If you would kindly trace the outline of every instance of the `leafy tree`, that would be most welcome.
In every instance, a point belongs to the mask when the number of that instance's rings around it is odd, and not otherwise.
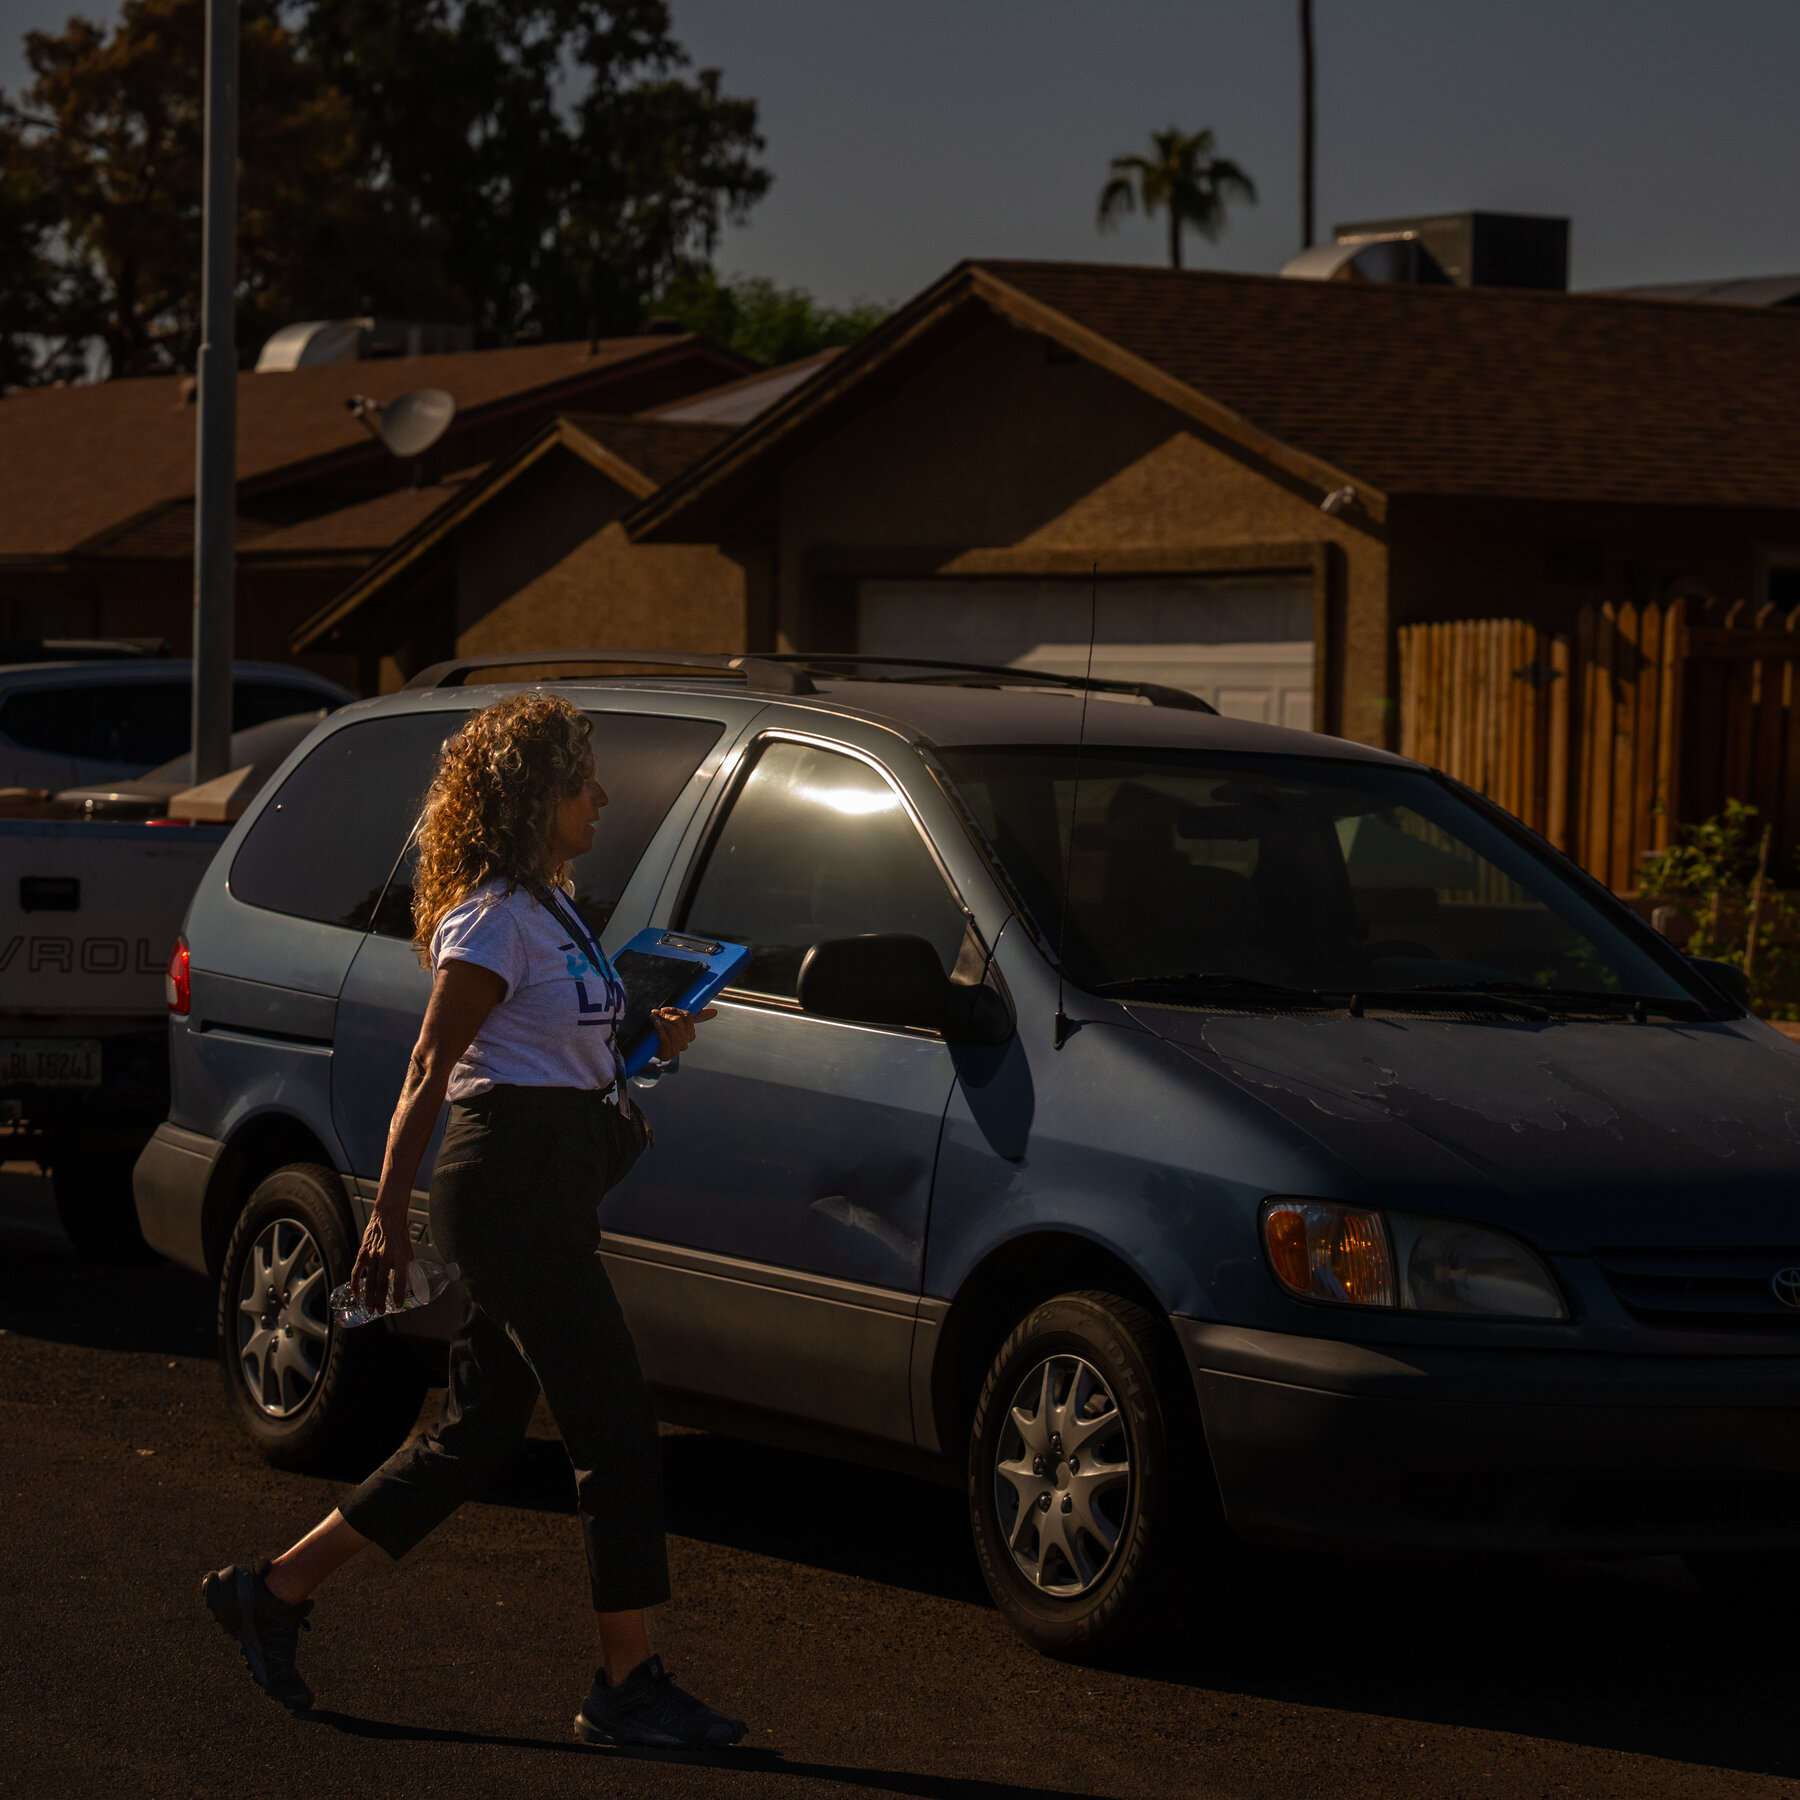
[[[191,364],[199,334],[203,147],[204,0],[126,0],[113,33],[77,17],[59,34],[28,32],[25,53],[34,78],[21,103],[7,108],[17,150],[9,165],[27,176],[58,221],[56,257],[67,280],[92,289],[112,375],[135,375]],[[442,273],[438,247],[412,217],[403,196],[356,180],[358,149],[350,107],[316,66],[303,59],[266,0],[243,0],[240,71],[239,341],[249,347],[288,319],[404,308],[414,316],[454,314],[458,304]]]
[[[1214,134],[1209,128],[1187,135],[1174,126],[1151,135],[1151,155],[1120,155],[1111,160],[1112,175],[1099,195],[1098,224],[1103,230],[1115,225],[1119,215],[1131,213],[1140,202],[1147,217],[1160,209],[1166,210],[1170,267],[1180,269],[1182,228],[1190,226],[1209,241],[1216,241],[1225,226],[1227,199],[1233,193],[1254,204],[1257,195],[1251,178],[1233,161],[1214,154]]]
[[[365,180],[406,193],[446,238],[448,273],[471,303],[482,341],[631,331],[653,292],[712,254],[724,222],[743,218],[772,180],[760,164],[755,102],[723,95],[717,70],[682,79],[687,55],[673,37],[667,0],[293,0],[291,16],[311,56],[352,105]],[[572,107],[561,100],[572,80],[581,92]]]
[[[11,387],[79,376],[84,370],[83,340],[92,330],[96,313],[93,289],[57,255],[59,223],[56,208],[30,164],[19,132],[0,124],[0,393]]]
[[[882,321],[891,309],[873,302],[857,302],[839,310],[822,305],[803,288],[782,288],[766,278],[746,276],[720,277],[708,268],[683,275],[653,301],[654,311],[764,366],[775,366],[810,356],[824,349],[853,343]]]

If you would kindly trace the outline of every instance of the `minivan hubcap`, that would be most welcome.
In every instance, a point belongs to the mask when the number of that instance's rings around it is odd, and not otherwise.
[[[326,1269],[321,1252],[309,1231],[297,1221],[285,1219],[272,1222],[258,1235],[243,1266],[238,1293],[237,1343],[240,1372],[254,1404],[269,1417],[285,1418],[302,1409],[319,1379],[330,1334]]]
[[[1056,1355],[1036,1365],[1017,1386],[999,1442],[995,1470],[997,1517],[1017,1567],[1041,1592],[1061,1598],[1076,1598],[1099,1582],[1113,1558],[1130,1500],[1129,1446],[1117,1402],[1096,1368],[1076,1355]]]

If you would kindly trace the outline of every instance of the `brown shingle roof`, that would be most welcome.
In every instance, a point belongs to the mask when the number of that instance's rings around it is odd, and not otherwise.
[[[485,465],[478,465],[419,487],[402,487],[292,521],[272,520],[241,509],[237,521],[237,544],[240,556],[339,554],[362,560],[380,551],[459,494]],[[102,545],[87,553],[96,557],[156,560],[176,559],[191,555],[194,537],[194,502],[182,498],[143,515],[121,531],[108,534]]]
[[[1277,439],[1344,469],[1387,492],[1687,504],[1800,507],[1800,318],[1783,311],[1494,289],[1288,281],[1279,278],[1067,264],[994,262],[980,265],[989,275],[1233,410]]]
[[[183,380],[169,376],[15,392],[0,400],[0,558],[66,555],[194,492],[194,406],[183,401]],[[720,377],[730,377],[743,367],[741,360],[681,335],[602,340],[591,357],[585,343],[524,346],[456,354],[324,365],[278,374],[239,376],[238,469],[240,483],[255,487],[298,467],[344,456],[384,455],[343,404],[357,392],[384,401],[424,385],[447,388],[457,400],[459,424],[474,414],[499,414],[535,398],[550,406],[604,399],[606,386],[635,365],[698,352],[716,362]]]
[[[962,264],[693,470],[641,504],[632,518],[633,535],[663,541],[711,537],[770,501],[773,472],[788,455],[821,442],[872,392],[884,392],[980,306],[1059,340],[1323,491],[1348,478],[1366,488],[1380,513],[1392,494],[1800,508],[1800,312],[1507,290],[1340,283],[1110,265],[994,261]]]
[[[734,434],[736,427],[616,417],[603,414],[564,413],[570,423],[660,486],[680,474],[699,458]]]
[[[432,496],[431,505],[384,542],[384,552],[323,608],[302,623],[291,640],[295,649],[306,649],[378,599],[415,564],[483,508],[500,500],[514,481],[558,446],[590,463],[634,499],[652,491],[736,433],[735,428],[587,414],[560,415],[482,470],[468,471],[468,479],[417,492]],[[256,551],[274,554],[298,548],[301,534],[331,522],[325,519],[258,541]]]

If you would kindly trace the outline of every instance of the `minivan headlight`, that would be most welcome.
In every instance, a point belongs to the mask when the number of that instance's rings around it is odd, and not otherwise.
[[[1295,1294],[1333,1304],[1393,1308],[1441,1314],[1520,1319],[1564,1319],[1569,1315],[1560,1291],[1541,1259],[1528,1246],[1507,1234],[1465,1222],[1378,1211],[1325,1201],[1278,1199],[1263,1203],[1263,1235],[1272,1270],[1283,1287]]]
[[[1463,1222],[1397,1214],[1388,1218],[1400,1280],[1402,1305],[1420,1311],[1533,1319],[1562,1319],[1568,1316],[1561,1293],[1546,1267],[1529,1247],[1507,1234]]]

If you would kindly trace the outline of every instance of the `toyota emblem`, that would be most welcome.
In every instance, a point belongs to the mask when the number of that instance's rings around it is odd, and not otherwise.
[[[1781,1269],[1772,1276],[1770,1286],[1775,1298],[1782,1304],[1791,1308],[1800,1308],[1800,1266],[1789,1266]]]

